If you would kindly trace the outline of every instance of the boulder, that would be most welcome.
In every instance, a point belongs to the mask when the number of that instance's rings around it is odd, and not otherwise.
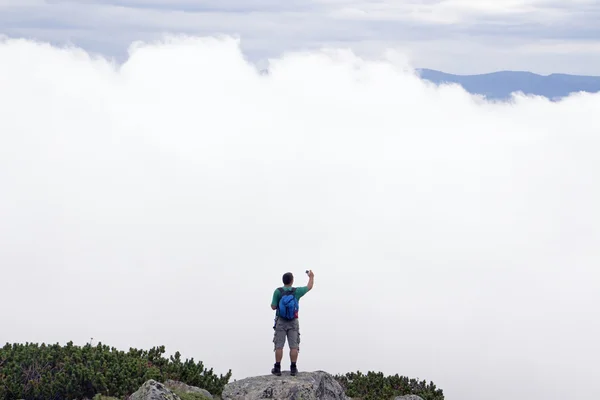
[[[262,399],[285,400],[351,400],[345,394],[340,384],[335,380],[333,376],[323,371],[317,371],[313,372],[300,372],[295,376],[290,376],[289,372],[282,372],[282,376],[266,375],[247,378],[228,383],[224,388],[221,398],[223,400],[253,400]]]
[[[398,396],[393,399],[395,400],[423,400],[420,396],[412,394],[408,395]]]
[[[180,393],[198,393],[204,395],[208,399],[214,399],[211,393],[204,389],[193,386],[190,386],[182,382],[172,380],[168,380],[163,383],[166,387],[173,391],[176,391]]]
[[[164,385],[154,380],[148,380],[135,392],[128,397],[128,400],[182,400]]]

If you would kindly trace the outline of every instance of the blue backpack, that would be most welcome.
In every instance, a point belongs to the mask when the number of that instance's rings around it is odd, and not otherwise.
[[[283,287],[278,288],[282,296],[280,300],[278,309],[279,313],[279,317],[288,320],[292,320],[298,317],[299,304],[296,298],[294,293],[296,288],[293,288],[289,291],[284,291]]]

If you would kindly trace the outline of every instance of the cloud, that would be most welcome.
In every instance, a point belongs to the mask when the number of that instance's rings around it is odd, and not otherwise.
[[[236,378],[268,373],[273,362],[271,296],[285,271],[295,272],[297,285],[305,283],[304,269],[315,270],[315,289],[301,300],[302,348],[298,366],[302,370],[322,369],[334,373],[374,370],[434,381],[449,398],[497,400],[512,397],[548,400],[599,396],[600,391],[586,384],[594,379],[600,324],[593,316],[598,302],[599,179],[598,95],[575,95],[559,102],[517,96],[511,103],[486,103],[453,86],[435,87],[417,79],[401,55],[390,53],[378,62],[365,60],[343,51],[291,53],[272,60],[266,75],[244,60],[238,41],[208,38],[172,38],[161,44],[137,44],[126,63],[118,66],[75,49],[62,49],[25,40],[5,40],[0,43],[0,166],[0,271],[6,284],[0,294],[4,342],[86,342],[90,337],[122,349],[166,344],[168,353],[178,350],[224,373],[231,367]]]
[[[547,46],[543,53],[529,54],[525,49],[541,41],[554,41],[557,45],[578,48],[598,45],[600,7],[596,2],[586,1],[571,2],[543,1],[341,1],[279,2],[265,0],[220,2],[211,0],[199,3],[188,0],[168,2],[163,0],[83,1],[37,1],[17,2],[4,0],[0,5],[0,33],[13,37],[25,37],[61,44],[70,43],[122,60],[126,58],[128,44],[133,41],[158,39],[164,33],[203,35],[227,34],[242,37],[242,48],[247,56],[254,61],[277,57],[287,51],[312,50],[331,45],[342,45],[364,56],[378,54],[391,46],[412,54],[415,65],[458,73],[487,72],[500,69],[517,69],[543,73],[561,72],[583,74],[596,74],[600,65],[589,53],[571,52],[567,58]],[[457,54],[467,54],[457,59]]]
[[[275,0],[262,0],[232,1],[224,2],[216,0],[205,0],[201,2],[194,0],[177,0],[168,2],[163,0],[103,0],[99,1],[87,0],[86,3],[91,4],[102,4],[134,8],[141,8],[163,10],[205,11],[251,12],[275,12],[296,11],[314,9],[319,5],[317,2],[308,1],[292,0],[282,3]]]

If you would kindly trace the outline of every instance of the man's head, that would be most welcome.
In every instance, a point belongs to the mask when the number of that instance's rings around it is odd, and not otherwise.
[[[294,281],[293,274],[290,272],[288,272],[284,274],[282,278],[283,284],[287,286],[293,284],[293,279]]]

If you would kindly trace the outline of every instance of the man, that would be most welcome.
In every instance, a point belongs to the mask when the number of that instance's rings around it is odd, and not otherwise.
[[[281,376],[281,368],[280,364],[283,356],[283,348],[287,338],[290,351],[290,362],[291,360],[290,373],[293,377],[298,372],[296,364],[298,356],[300,340],[300,335],[298,313],[296,309],[295,315],[290,320],[280,317],[279,304],[283,296],[292,294],[297,302],[313,287],[314,277],[312,270],[308,271],[309,280],[306,286],[293,288],[294,278],[291,272],[285,273],[282,278],[284,286],[275,290],[272,297],[271,308],[276,311],[273,343],[274,341],[275,359],[276,363],[271,371],[274,375]]]

